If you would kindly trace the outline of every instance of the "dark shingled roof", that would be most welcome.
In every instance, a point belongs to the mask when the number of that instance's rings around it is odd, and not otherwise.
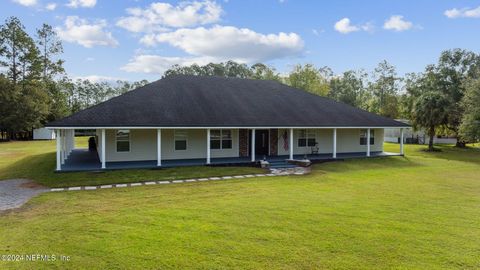
[[[223,127],[404,127],[408,125],[323,97],[290,87],[274,81],[241,79],[235,78],[193,76],[175,76],[162,79],[74,114],[60,120],[49,123],[46,127]]]

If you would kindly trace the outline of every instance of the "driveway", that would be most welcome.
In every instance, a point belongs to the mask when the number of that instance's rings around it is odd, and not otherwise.
[[[19,207],[25,203],[32,197],[36,195],[50,190],[30,180],[24,179],[12,179],[10,180],[0,180],[0,211],[7,210]]]

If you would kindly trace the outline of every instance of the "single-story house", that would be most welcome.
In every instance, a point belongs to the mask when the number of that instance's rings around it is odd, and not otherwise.
[[[380,156],[388,154],[383,152],[384,128],[398,128],[402,131],[410,125],[387,118],[323,97],[273,81],[232,78],[181,75],[164,78],[54,122],[46,125],[57,132],[57,171],[166,167],[186,165],[211,165],[249,163],[261,160],[280,161],[308,158],[312,160]],[[96,130],[95,140],[90,150],[74,150],[74,131],[80,129]],[[399,154],[403,155],[403,145]]]
[[[425,129],[417,129],[419,130],[407,129],[403,135],[403,142],[410,144],[429,144],[430,138]],[[400,143],[402,135],[399,129],[385,129],[384,136],[384,141],[389,142]],[[455,137],[436,135],[433,139],[435,144],[457,144],[457,138]],[[396,121],[402,122],[409,125],[411,124],[409,120],[405,119],[396,119]]]
[[[56,135],[54,131],[55,130],[48,129],[44,127],[40,128],[38,128],[33,130],[33,140],[53,140],[57,137],[54,136]]]

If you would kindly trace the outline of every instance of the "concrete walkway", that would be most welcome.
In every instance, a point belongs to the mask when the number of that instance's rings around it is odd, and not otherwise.
[[[36,195],[45,192],[50,191],[50,189],[44,187],[30,180],[24,179],[12,179],[10,180],[4,180],[0,181],[0,211],[16,208],[21,206],[25,203],[31,198]]]

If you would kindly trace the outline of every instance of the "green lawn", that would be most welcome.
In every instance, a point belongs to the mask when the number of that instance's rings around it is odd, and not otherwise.
[[[264,172],[261,169],[248,167],[230,167],[226,168],[201,166],[195,167],[175,168],[156,170],[149,169],[123,170],[100,172],[54,173],[55,165],[55,141],[29,141],[27,142],[16,142],[0,143],[0,180],[16,178],[28,178],[46,186],[53,187],[82,186],[142,181],[183,179],[195,177],[203,177],[257,173]],[[87,147],[87,137],[76,137],[76,147]]]
[[[449,146],[441,147],[442,152],[428,153],[421,151],[424,147],[406,146],[407,158],[399,157],[353,160],[315,165],[312,174],[305,176],[292,176],[150,186],[120,189],[74,192],[49,193],[36,197],[19,210],[0,215],[0,254],[51,254],[71,256],[71,262],[0,262],[0,268],[17,268],[21,269],[42,268],[121,269],[127,268],[150,269],[176,268],[217,269],[231,268],[248,269],[310,269],[319,268],[352,269],[480,269],[480,148],[461,150]],[[398,145],[386,144],[386,151],[398,150]]]

